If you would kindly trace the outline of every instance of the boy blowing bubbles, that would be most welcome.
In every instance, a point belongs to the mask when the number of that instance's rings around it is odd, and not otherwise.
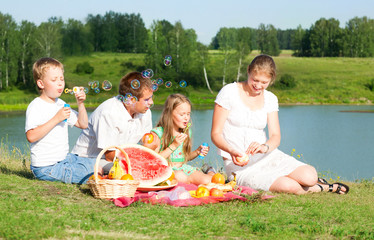
[[[65,88],[64,73],[63,65],[55,59],[51,58],[41,58],[33,64],[33,75],[40,93],[40,96],[34,99],[29,105],[26,112],[26,123],[25,128],[27,140],[30,142],[31,162],[31,170],[37,179],[49,181],[61,181],[67,183],[85,183],[92,174],[95,160],[90,158],[83,158],[69,153],[68,134],[68,125],[77,127],[83,129],[88,127],[88,118],[84,103],[86,96],[82,87],[80,92],[75,94],[78,106],[78,112],[72,110],[68,107],[64,107],[65,102],[59,98]]]

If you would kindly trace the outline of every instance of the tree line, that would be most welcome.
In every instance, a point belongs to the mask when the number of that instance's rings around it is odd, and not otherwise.
[[[347,22],[345,28],[340,28],[338,20],[322,18],[318,20],[308,29],[303,29],[300,25],[295,29],[280,30],[271,25],[260,24],[258,28],[221,28],[213,38],[211,43],[207,46],[197,41],[197,33],[192,29],[184,29],[181,22],[171,23],[165,20],[156,21],[147,29],[140,15],[136,14],[118,13],[111,11],[103,15],[95,15],[89,14],[84,22],[69,18],[65,23],[61,18],[53,17],[42,23],[38,26],[31,22],[25,20],[17,24],[10,14],[0,14],[0,91],[5,90],[12,86],[27,89],[35,89],[32,76],[32,65],[35,60],[41,57],[53,57],[59,59],[65,56],[88,55],[94,52],[108,52],[145,53],[145,63],[147,67],[153,69],[156,75],[166,79],[173,79],[177,83],[185,78],[193,87],[205,86],[210,90],[219,88],[229,82],[237,81],[245,75],[244,57],[254,49],[273,56],[279,55],[281,49],[293,49],[294,56],[321,57],[374,57],[374,20],[364,17],[360,18],[356,17]],[[218,50],[222,56],[222,61],[218,69],[222,71],[219,77],[209,77],[214,70],[208,69],[209,58],[208,49]],[[163,60],[166,55],[172,56],[172,66],[166,66]]]

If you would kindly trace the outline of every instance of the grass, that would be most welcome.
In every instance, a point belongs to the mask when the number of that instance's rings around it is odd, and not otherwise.
[[[278,96],[280,104],[360,104],[369,105],[374,103],[374,92],[370,87],[374,78],[373,70],[374,62],[371,58],[300,58],[292,57],[292,51],[284,50],[278,57],[274,57],[278,71],[278,78],[285,73],[292,75],[296,81],[296,88],[281,90],[272,87],[268,88]],[[98,95],[91,90],[87,97],[86,106],[94,108],[107,99],[117,94],[119,80],[125,73],[145,67],[144,54],[114,53],[95,53],[89,56],[77,56],[61,59],[65,67],[66,87],[71,88],[75,86],[88,86],[88,82],[108,80],[114,85],[110,92],[101,91]],[[196,107],[207,107],[212,108],[216,95],[222,86],[223,54],[219,51],[210,51],[210,60],[207,65],[208,78],[214,90],[212,95],[207,89],[179,88],[160,88],[155,94],[155,105],[162,105],[168,95],[174,92],[179,92],[188,96]],[[8,90],[0,92],[0,111],[24,111],[31,100],[39,94],[14,88]],[[225,82],[232,82],[236,80],[237,68],[237,59],[230,58]],[[87,61],[94,69],[94,73],[80,75],[75,72],[76,65]],[[246,80],[246,65],[260,52],[252,51],[243,61],[240,80]],[[64,94],[60,97],[74,107],[74,96],[69,94]]]
[[[374,180],[364,180],[348,183],[352,189],[346,197],[331,193],[311,194],[300,196],[281,194],[273,194],[277,197],[269,200],[248,202],[235,201],[191,207],[173,207],[165,205],[153,205],[140,202],[136,202],[126,208],[116,207],[111,201],[94,199],[85,185],[73,185],[40,181],[34,179],[29,169],[29,153],[22,153],[16,148],[9,148],[5,143],[1,142],[0,169],[0,207],[3,211],[0,215],[0,239],[144,239],[279,239],[374,239],[374,223],[372,219],[374,195]]]

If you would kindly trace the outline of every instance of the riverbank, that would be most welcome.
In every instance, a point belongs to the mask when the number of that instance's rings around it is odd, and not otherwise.
[[[277,83],[286,73],[295,80],[293,87],[282,87],[270,86],[269,90],[277,96],[280,104],[291,104],[300,105],[304,104],[317,105],[345,104],[352,105],[374,105],[374,93],[373,89],[374,79],[373,71],[374,63],[373,58],[308,58],[292,57],[289,51],[282,51],[281,55],[273,58],[277,65]],[[86,106],[94,108],[107,99],[117,94],[120,77],[125,73],[136,69],[123,68],[123,63],[132,62],[138,66],[144,66],[144,54],[108,53],[96,53],[89,56],[76,56],[64,58],[66,87],[81,86],[88,86],[89,81],[97,81],[101,83],[105,79],[111,82],[114,87],[109,92],[103,91],[97,94],[92,90],[87,94]],[[179,87],[176,80],[169,89],[161,85],[155,93],[155,105],[162,105],[169,94],[177,92],[187,95],[195,106],[209,105],[213,106],[216,95],[222,87],[223,71],[223,53],[219,51],[209,51],[209,60],[206,64],[207,74],[213,93],[206,88],[203,74],[201,74],[201,87],[196,89],[188,84],[188,78],[186,88]],[[37,95],[36,91],[26,91],[13,87],[0,91],[0,112],[25,110],[27,106]],[[228,66],[225,78],[226,83],[236,81],[237,67],[237,62],[233,59]],[[88,62],[96,70],[91,74],[77,74],[75,71],[76,65],[83,62]],[[245,66],[259,53],[254,51],[243,60],[244,64],[239,80],[246,80]],[[75,101],[72,95],[64,94],[60,97],[73,106]]]
[[[25,114],[28,105],[27,104],[17,105],[0,105],[0,115],[11,114]],[[331,105],[352,106],[374,106],[374,104],[320,104],[322,103],[317,104],[297,103],[293,104],[289,103],[283,104],[281,103],[278,105],[283,106],[299,106],[304,105],[302,106],[317,105],[322,105],[327,106]],[[193,104],[193,109],[198,110],[206,110],[213,109],[214,107],[214,102],[210,104]],[[95,110],[100,104],[99,103],[97,104],[93,104],[87,105],[86,103],[86,107],[87,111],[91,112]],[[374,110],[347,110],[341,112],[348,112],[369,113],[374,113]],[[163,104],[153,105],[152,110],[162,110],[163,108]],[[77,105],[74,103],[70,103],[71,108],[77,108]]]

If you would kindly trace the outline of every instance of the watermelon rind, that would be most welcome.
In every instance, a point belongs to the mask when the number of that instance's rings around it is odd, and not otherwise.
[[[117,147],[123,149],[127,153],[128,157],[127,162],[120,150],[117,157],[120,159],[122,169],[127,170],[125,164],[129,163],[131,171],[131,175],[140,182],[139,188],[154,186],[166,180],[171,176],[173,171],[171,167],[168,165],[168,161],[162,156],[153,150],[138,144],[126,144]]]

